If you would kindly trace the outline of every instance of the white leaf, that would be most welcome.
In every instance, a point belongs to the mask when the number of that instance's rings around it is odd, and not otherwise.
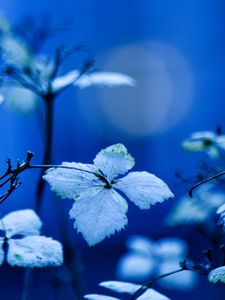
[[[38,216],[33,210],[29,209],[24,209],[26,210],[20,210],[12,212],[3,217],[0,223],[0,230],[4,230],[8,238],[12,237],[14,235],[21,235],[25,236],[32,235],[38,235],[40,234],[40,230],[42,226],[42,222]]]
[[[105,189],[102,187],[98,187],[91,189],[86,192],[82,193],[75,203],[70,211],[70,217],[75,219],[74,226],[80,232],[81,232],[87,242],[90,246],[94,245],[102,241],[105,237],[109,236],[117,231],[121,230],[127,223],[127,219],[126,215],[127,209],[127,203],[117,192],[112,189]]]
[[[170,300],[169,298],[162,294],[152,289],[147,289],[141,296],[136,299],[139,300]]]
[[[137,282],[142,282],[147,281],[154,272],[155,269],[157,265],[157,261],[154,261],[154,260],[150,255],[148,256],[143,255],[139,253],[132,252],[126,254],[121,257],[118,263],[117,268],[117,274],[119,279],[125,280],[129,280]]]
[[[56,79],[53,80],[52,85],[52,91],[55,93],[57,93],[61,90],[69,86],[75,82],[78,77],[79,77],[80,73],[78,70],[74,70],[67,73],[67,74],[56,78]]]
[[[7,258],[8,263],[12,266],[29,267],[37,267],[56,266],[60,266],[63,262],[63,257],[62,246],[59,242],[43,236],[30,236],[20,239],[11,239],[8,241],[9,247],[8,251]]]
[[[117,144],[110,146],[100,151],[96,156],[94,160],[94,164],[101,170],[109,181],[113,179],[117,176],[125,173],[131,169],[134,165],[135,163],[133,158],[128,152],[125,146],[121,144]]]
[[[95,72],[93,73],[84,75],[75,82],[74,85],[75,85],[82,89],[85,88],[92,86],[109,87],[114,87],[124,85],[131,86],[135,86],[136,83],[134,79],[127,75],[121,73],[111,72]]]
[[[80,194],[80,193],[85,191],[97,185],[104,185],[92,172],[97,171],[93,165],[77,163],[70,163],[64,162],[61,166],[70,167],[72,168],[53,168],[49,169],[43,177],[50,185],[52,191],[56,192],[59,197],[64,198],[69,198],[76,199]],[[71,169],[73,168],[78,168],[76,169]]]
[[[117,281],[107,281],[105,282],[101,282],[99,285],[106,288],[119,293],[125,293],[134,294],[140,287],[141,289],[141,285],[139,285],[127,282]]]
[[[90,300],[121,300],[118,298],[112,297],[104,295],[94,294],[87,294],[89,295],[85,295],[84,298]]]
[[[4,260],[5,255],[4,254],[3,248],[4,242],[4,238],[0,238],[0,265],[2,265]]]
[[[174,196],[166,184],[160,179],[154,175],[147,172],[131,172],[125,177],[118,180],[113,186],[117,188],[121,191],[133,202],[142,209],[149,209],[150,206],[158,202],[162,202],[165,200]]]

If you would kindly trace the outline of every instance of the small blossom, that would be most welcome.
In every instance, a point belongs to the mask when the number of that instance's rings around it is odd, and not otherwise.
[[[170,226],[175,226],[189,224],[201,224],[205,222],[215,213],[217,208],[225,202],[225,197],[224,193],[219,191],[215,189],[213,185],[209,184],[205,184],[197,190],[196,189],[195,197],[191,198],[186,195],[182,197],[178,201],[174,206],[169,214],[166,219],[166,223]]]
[[[205,152],[212,158],[219,158],[221,154],[221,152],[225,150],[225,137],[224,135],[220,135],[210,131],[203,131],[201,132],[197,132],[192,134],[189,139],[185,140],[182,144],[182,146],[186,151],[193,152]]]
[[[117,274],[120,280],[130,280],[138,282],[142,282],[170,272],[179,269],[179,263],[185,259],[187,255],[187,245],[183,240],[176,238],[165,238],[155,242],[145,237],[139,236],[132,236],[128,240],[127,246],[129,251],[120,258],[117,268]],[[198,277],[195,273],[188,271],[182,271],[181,273],[173,274],[158,281],[158,284],[170,289],[188,290],[193,289],[196,285]]]
[[[0,264],[4,262],[5,255],[3,247],[6,243],[8,246],[8,250],[6,254],[6,260],[11,266],[28,267],[34,267],[57,266],[61,265],[63,262],[62,246],[59,242],[44,236],[40,236],[40,231],[42,224],[39,218],[33,210],[27,209],[18,211],[12,212],[7,215],[0,220],[0,230],[4,232],[4,237],[0,237]],[[17,237],[21,235],[21,238]]]
[[[147,172],[131,172],[122,178],[117,177],[126,173],[135,165],[133,157],[128,152],[124,145],[120,144],[116,144],[105,149],[99,152],[94,160],[94,164],[68,163],[63,163],[62,168],[53,168],[47,171],[47,174],[43,177],[51,186],[51,190],[55,192],[62,198],[71,198],[75,200],[72,208],[70,211],[70,217],[75,219],[74,227],[82,234],[90,246],[100,242],[106,237],[122,229],[127,223],[127,219],[126,214],[128,206],[126,201],[120,192],[124,194],[141,209],[148,209],[157,202],[161,202],[174,196],[166,184],[160,179],[154,175]]]
[[[208,276],[208,280],[213,283],[221,282],[221,283],[225,284],[225,266],[224,266],[217,268],[211,271]]]

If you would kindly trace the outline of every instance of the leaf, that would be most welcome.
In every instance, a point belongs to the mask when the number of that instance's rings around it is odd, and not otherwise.
[[[38,216],[33,210],[29,209],[24,209],[26,210],[20,210],[12,212],[3,217],[0,223],[0,230],[4,230],[8,239],[14,235],[21,235],[25,236],[32,235],[38,235],[40,234],[40,230],[42,226],[42,222]]]
[[[162,202],[165,200],[174,196],[166,184],[160,179],[154,175],[147,172],[131,172],[126,176],[118,180],[113,186],[118,189],[124,193],[129,199],[142,209],[149,209],[151,205],[153,205],[158,202]]]
[[[128,171],[134,166],[135,162],[133,158],[128,152],[125,146],[121,144],[117,144],[110,146],[100,151],[96,156],[94,160],[94,162],[95,166],[99,168],[104,174],[109,181],[110,181],[119,175],[124,174]]]
[[[12,266],[27,267],[37,267],[56,266],[60,266],[63,262],[63,256],[62,247],[59,242],[43,236],[30,236],[20,239],[11,239],[8,241],[9,247],[8,251],[7,258],[8,263]]]
[[[127,209],[127,203],[117,192],[112,189],[105,189],[102,187],[97,187],[91,189],[86,192],[80,194],[80,196],[74,204],[70,212],[70,217],[75,219],[74,226],[83,236],[89,245],[92,246],[102,241],[106,237],[111,235],[115,233],[115,231],[120,231],[127,223],[127,219],[126,215]]]
[[[127,75],[121,73],[111,72],[94,72],[92,73],[83,75],[83,76],[73,84],[77,86],[82,89],[85,88],[92,86],[109,87],[124,86],[122,85],[129,86],[135,86],[136,83],[134,79]]]

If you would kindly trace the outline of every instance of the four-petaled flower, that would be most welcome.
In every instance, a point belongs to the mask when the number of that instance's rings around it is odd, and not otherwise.
[[[62,246],[59,242],[44,236],[40,236],[40,230],[42,226],[42,222],[34,211],[30,209],[15,211],[8,214],[0,220],[0,229],[5,234],[0,239],[0,265],[3,264],[5,257],[5,253],[4,249],[7,244],[6,259],[11,266],[28,267],[35,267],[58,266],[63,263],[63,255]]]
[[[51,190],[55,192],[62,198],[71,198],[75,200],[72,208],[70,211],[70,217],[75,219],[74,227],[82,234],[90,246],[100,242],[106,237],[122,229],[127,223],[127,218],[126,214],[128,206],[126,201],[120,192],[142,209],[148,209],[152,205],[158,202],[162,202],[166,199],[173,197],[172,193],[166,184],[160,179],[154,175],[147,172],[131,172],[123,178],[118,178],[118,176],[127,173],[135,164],[133,157],[128,152],[124,145],[120,144],[116,144],[100,151],[94,159],[94,164],[84,164],[72,162],[73,163],[64,162],[61,167],[49,169],[43,178],[51,185]]]

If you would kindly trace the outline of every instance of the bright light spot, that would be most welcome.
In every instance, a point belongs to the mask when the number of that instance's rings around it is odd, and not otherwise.
[[[191,71],[187,61],[180,53],[177,49],[170,45],[164,43],[153,42],[128,45],[115,49],[107,53],[105,53],[101,61],[103,61],[102,70],[121,72],[134,78],[138,84],[134,87],[121,87],[110,89],[94,89],[98,99],[95,103],[95,109],[87,111],[84,103],[82,99],[81,107],[89,122],[93,124],[97,127],[103,125],[97,118],[103,119],[104,127],[110,129],[111,132],[116,129],[126,134],[134,136],[143,136],[156,133],[163,132],[176,125],[185,117],[190,107],[193,93],[193,80]],[[97,113],[99,116],[92,116]],[[100,127],[95,129],[102,130]]]

